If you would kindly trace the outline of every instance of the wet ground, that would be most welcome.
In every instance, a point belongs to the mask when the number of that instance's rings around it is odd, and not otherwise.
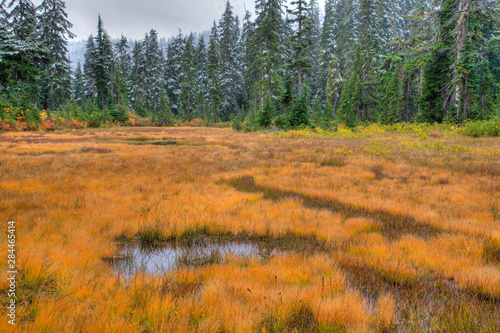
[[[269,246],[268,244],[243,241],[230,241],[226,242],[209,238],[204,238],[199,240],[180,243],[166,243],[161,246],[149,247],[144,247],[139,243],[133,242],[120,244],[118,255],[113,258],[105,259],[111,264],[119,275],[131,276],[139,272],[154,274],[160,274],[167,273],[179,267],[194,267],[222,263],[228,256],[241,257],[249,259],[255,259],[266,260],[280,252],[277,248]]]

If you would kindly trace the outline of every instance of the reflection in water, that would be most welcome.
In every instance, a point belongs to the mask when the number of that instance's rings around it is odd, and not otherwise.
[[[148,248],[142,247],[136,243],[121,245],[118,258],[111,261],[115,269],[119,274],[123,274],[129,276],[139,272],[158,274],[168,272],[178,267],[190,267],[207,265],[220,263],[229,255],[238,257],[255,258],[266,260],[279,251],[276,248],[264,243],[255,243],[235,241],[227,242],[216,241],[206,238],[201,240],[177,245],[172,243],[168,243],[161,247]]]

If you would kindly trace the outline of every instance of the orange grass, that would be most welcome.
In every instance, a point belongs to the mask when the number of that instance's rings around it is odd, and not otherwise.
[[[379,331],[491,331],[500,330],[500,143],[495,139],[474,139],[451,136],[437,139],[421,139],[402,134],[327,138],[314,134],[297,136],[232,132],[228,129],[188,128],[117,128],[49,133],[0,133],[0,211],[5,226],[8,219],[17,221],[18,270],[18,325],[13,329],[1,314],[0,331],[31,332],[283,332]],[[161,239],[183,238],[198,233],[255,239],[278,244],[288,251],[263,259],[228,256],[218,264],[182,269],[158,275],[140,274],[128,280],[118,276],[104,260],[117,254],[117,239],[135,239],[143,232],[155,229]],[[7,303],[7,246],[0,246],[0,299],[3,309]],[[141,144],[156,141],[177,141],[179,145],[159,146]],[[0,242],[6,245],[6,232],[1,233]]]

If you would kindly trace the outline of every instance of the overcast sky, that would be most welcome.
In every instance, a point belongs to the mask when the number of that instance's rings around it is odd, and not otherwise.
[[[100,12],[105,28],[112,38],[118,38],[122,34],[130,39],[141,39],[153,28],[158,31],[159,37],[170,37],[178,34],[178,29],[181,28],[184,34],[191,32],[200,32],[211,29],[214,20],[219,20],[225,8],[226,0],[66,0],[67,13],[74,26],[72,30],[77,36],[75,40],[87,39],[90,34],[96,34],[97,17]],[[234,13],[243,19],[245,7],[251,11],[254,20],[254,0],[229,0],[234,9]],[[319,0],[320,8],[324,8],[324,0]],[[35,5],[41,4],[41,0],[34,0]]]

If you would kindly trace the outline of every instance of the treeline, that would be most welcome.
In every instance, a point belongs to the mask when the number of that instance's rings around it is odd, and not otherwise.
[[[84,63],[79,64],[70,84],[69,62],[66,57],[67,38],[72,36],[62,0],[45,1],[37,9],[27,0],[12,1],[7,6],[0,0],[2,13],[0,77],[4,99],[54,110],[69,104],[84,117],[106,120],[126,121],[129,108],[142,117],[151,117],[155,124],[169,124],[174,118],[187,120],[199,118],[212,122],[233,120],[237,129],[243,121],[248,129],[273,125],[283,128],[310,125],[328,127],[341,121],[350,126],[367,122],[460,122],[470,119],[487,119],[497,115],[500,102],[500,79],[499,10],[497,1],[481,0],[327,0],[323,20],[316,0],[294,0],[286,8],[283,0],[256,0],[254,18],[248,10],[241,21],[228,1],[221,19],[214,23],[208,40],[179,32],[165,51],[160,48],[156,31],[152,30],[130,50],[125,36],[117,43],[112,43],[99,16],[96,36],[88,37]]]

